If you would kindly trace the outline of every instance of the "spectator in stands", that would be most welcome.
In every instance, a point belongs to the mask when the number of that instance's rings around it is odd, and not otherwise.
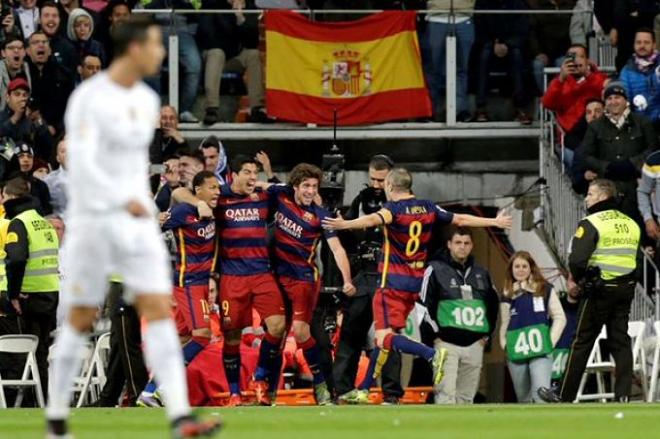
[[[517,109],[516,120],[523,124],[531,124],[532,120],[525,108],[529,101],[524,88],[524,72],[528,66],[525,56],[527,41],[529,37],[529,18],[522,14],[475,14],[476,44],[479,56],[476,106],[477,104],[476,122],[485,122],[489,120],[486,110],[486,98],[492,62],[496,60],[506,60],[510,80],[513,87],[513,97],[514,105]],[[477,0],[475,6],[476,10],[522,10],[528,8],[523,0]]]
[[[131,5],[125,0],[110,0],[101,13],[100,23],[101,23],[100,29],[98,29],[98,39],[103,45],[108,64],[112,61],[113,55],[113,44],[111,35],[113,30],[116,25],[130,17],[131,13]]]
[[[443,250],[431,260],[425,272],[420,299],[426,308],[436,336],[435,344],[436,349],[445,348],[448,352],[444,368],[445,375],[439,386],[435,388],[435,404],[471,404],[478,389],[483,361],[484,348],[497,323],[499,300],[488,272],[474,261],[472,254],[473,244],[472,231],[466,228],[452,228],[447,241],[447,248]]]
[[[93,21],[92,28],[95,29],[99,22],[99,16],[97,12],[90,8],[82,5],[83,1],[81,0],[58,0],[57,2],[60,12],[60,16],[63,23],[68,23],[71,14],[74,10],[78,9],[82,9],[89,14]]]
[[[202,15],[199,20],[198,41],[204,56],[205,64],[205,77],[206,113],[203,122],[208,125],[218,122],[221,78],[224,70],[247,72],[247,85],[250,109],[249,121],[260,123],[271,121],[267,117],[264,107],[264,93],[263,74],[261,58],[258,49],[259,34],[258,25],[258,17],[253,14],[244,14],[243,9],[255,9],[254,0],[216,0],[205,4],[208,9],[226,8],[228,2],[234,11],[234,15],[224,14],[216,14]]]
[[[31,174],[35,178],[45,182],[45,178],[50,174],[50,168],[48,162],[35,156]]]
[[[20,0],[20,5],[16,10],[18,18],[18,26],[24,39],[26,40],[38,29],[39,23],[39,10],[37,6],[37,0]]]
[[[188,22],[187,15],[168,14],[155,14],[155,21],[170,31],[163,33],[165,49],[169,48],[168,37],[170,32],[177,35],[179,47],[179,61],[182,73],[179,78],[180,92],[179,118],[180,122],[189,123],[199,123],[198,119],[192,112],[193,106],[198,93],[201,74],[201,59],[195,38],[197,23]],[[193,4],[196,0],[153,0],[146,5],[146,9],[194,9]],[[161,86],[161,77],[160,73],[149,82],[160,94]]]
[[[62,26],[59,9],[56,4],[50,1],[46,1],[41,7],[40,12],[40,23],[41,29],[49,39],[52,54],[57,63],[66,68],[70,74],[74,73],[80,61],[75,49],[71,42],[66,37],[66,23]]]
[[[49,157],[52,153],[54,145],[52,137],[39,111],[30,107],[29,103],[30,95],[30,89],[26,80],[22,78],[16,78],[9,83],[7,97],[7,106],[0,114],[0,137],[9,137],[17,144],[25,141],[37,147],[37,155],[45,159]]]
[[[30,194],[38,201],[39,205],[38,210],[41,215],[48,215],[52,213],[52,208],[49,190],[47,184],[36,178],[32,175],[34,164],[34,153],[32,147],[25,143],[22,143],[16,146],[12,165],[14,169],[18,169],[17,174],[25,179],[30,184]],[[18,175],[14,174],[12,178]]]
[[[32,97],[34,101],[34,109],[38,109],[49,126],[52,135],[62,130],[62,123],[67,101],[73,89],[73,72],[69,72],[52,57],[50,45],[48,38],[43,32],[37,31],[31,35],[28,41],[28,62],[30,75],[32,82]]]
[[[594,0],[578,0],[575,5],[573,12],[571,16],[569,32],[572,45],[581,45],[587,47],[589,37],[593,34],[598,23],[594,23],[595,17],[593,12],[594,6]]]
[[[92,17],[88,12],[83,9],[78,8],[71,11],[67,25],[67,34],[68,38],[73,44],[79,59],[81,60],[87,55],[93,55],[101,59],[102,65],[107,65],[107,60],[103,46],[99,41],[91,38],[94,31],[94,22]]]
[[[64,217],[64,213],[67,205],[66,186],[67,179],[66,164],[67,145],[65,140],[61,140],[57,145],[56,156],[55,158],[58,165],[58,168],[48,174],[44,180],[48,187],[50,194],[54,214],[60,217]]]
[[[536,84],[540,93],[544,93],[544,67],[561,66],[567,51],[571,44],[569,33],[571,14],[535,14],[531,16],[530,48],[533,58],[533,68]],[[528,0],[530,8],[534,10],[556,10],[563,11],[572,10],[575,5],[575,0]]]
[[[643,28],[636,31],[634,42],[634,52],[631,58],[621,71],[619,79],[622,83],[631,102],[633,111],[643,114],[649,118],[656,126],[660,126],[660,79],[656,70],[660,68],[660,55],[655,49],[655,34],[650,28]]]
[[[606,178],[614,181],[621,196],[621,211],[641,223],[640,215],[638,210],[636,192],[638,178],[645,158],[657,148],[658,141],[650,120],[641,114],[631,113],[625,89],[621,82],[614,81],[609,83],[604,93],[605,103],[605,116],[591,123],[588,128],[582,144],[577,152],[590,174],[585,173],[585,179],[592,181],[597,178]]]
[[[501,347],[506,350],[507,362],[517,399],[519,403],[543,402],[536,392],[542,387],[550,387],[552,368],[552,359],[551,354],[565,327],[566,318],[555,289],[544,279],[538,266],[530,254],[525,251],[518,251],[510,258],[507,269],[500,312],[501,317],[500,338]]]
[[[12,8],[9,0],[0,0],[0,46],[4,45],[5,40],[10,36],[20,34],[20,29],[17,25],[18,21],[17,13]]]
[[[580,157],[575,157],[575,150],[566,147],[563,152],[564,156],[564,163],[570,175],[573,185],[573,189],[579,194],[586,195],[590,180],[596,178],[595,174],[586,168]],[[600,118],[604,115],[604,103],[599,99],[594,99],[587,102],[585,116],[578,124],[573,131],[572,138],[581,143],[589,124]],[[588,181],[585,176],[589,178]]]
[[[567,52],[567,55],[561,66],[560,74],[551,81],[542,99],[542,103],[545,108],[554,112],[562,134],[561,142],[570,154],[579,147],[584,133],[580,131],[579,126],[585,114],[587,101],[601,98],[603,87],[607,77],[604,73],[598,71],[597,66],[588,60],[586,47],[579,45],[572,45]]]
[[[633,52],[635,34],[638,29],[643,28],[653,28],[655,16],[660,12],[660,4],[653,0],[641,0],[637,1],[623,0],[615,0],[601,3],[609,3],[612,10],[612,27],[610,31],[610,40],[613,46],[617,47],[616,66],[617,71],[621,71],[630,58]]]
[[[424,49],[425,72],[434,108],[434,120],[440,121],[445,110],[444,96],[446,85],[446,36],[452,29],[456,37],[457,50],[456,69],[456,104],[457,120],[462,122],[467,121],[471,118],[468,96],[468,62],[475,37],[474,20],[470,11],[474,9],[475,0],[429,0],[427,4],[428,9],[448,10],[452,4],[456,13],[453,18],[454,24],[450,24],[448,14],[430,14],[426,16],[426,29],[424,34],[421,38],[421,44]]]
[[[209,136],[202,141],[199,148],[202,152],[204,159],[205,165],[204,170],[215,173],[215,172],[219,164],[221,149],[224,155],[224,149],[222,144],[216,136]]]
[[[29,86],[31,86],[31,79],[29,73],[29,68],[25,60],[26,56],[25,45],[22,39],[19,35],[13,35],[6,39],[2,48],[0,64],[0,110],[4,110],[6,105],[7,97],[6,97],[9,84],[13,79],[20,77],[26,80]]]
[[[163,163],[164,158],[171,156],[183,149],[187,150],[189,147],[187,142],[178,128],[178,120],[176,111],[173,106],[166,105],[161,108],[160,117],[160,127],[156,129],[153,141],[149,149],[150,163],[155,164]]]
[[[100,58],[94,55],[86,55],[82,58],[82,62],[78,69],[79,78],[78,79],[79,83],[80,83],[90,78],[101,71],[102,67],[102,63]]]
[[[643,219],[647,236],[656,243],[660,242],[660,228],[657,223],[660,216],[660,151],[655,151],[647,157],[643,166],[641,178],[637,191],[637,197],[639,209]]]

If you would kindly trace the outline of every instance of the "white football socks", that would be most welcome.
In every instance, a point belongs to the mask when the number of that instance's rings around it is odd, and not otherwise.
[[[159,383],[168,417],[172,420],[191,414],[191,410],[189,405],[187,384],[184,363],[181,348],[175,326],[170,318],[148,322],[144,339],[145,343],[144,352],[147,365],[153,373],[157,383]]]
[[[47,419],[54,420],[63,420],[67,418],[69,414],[73,383],[75,376],[80,372],[84,347],[87,340],[87,334],[76,331],[67,321],[62,326],[56,340],[49,374],[48,405],[46,411]]]

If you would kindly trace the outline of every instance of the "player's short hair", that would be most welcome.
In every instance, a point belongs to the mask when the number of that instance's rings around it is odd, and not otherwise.
[[[309,179],[316,179],[320,185],[323,175],[321,169],[314,165],[306,163],[300,163],[293,168],[289,174],[288,184],[293,187],[300,185],[304,180]]]
[[[472,240],[473,238],[473,233],[471,229],[466,227],[452,226],[451,226],[447,235],[447,241],[451,241],[452,240],[454,236],[458,235],[459,236],[469,236]]]
[[[144,15],[133,15],[113,28],[112,33],[113,47],[115,56],[121,56],[125,54],[132,43],[143,43],[147,40],[149,28],[156,25],[152,18]]]
[[[21,176],[15,177],[6,182],[3,189],[6,194],[17,197],[22,197],[27,196],[30,192],[30,187],[29,183],[26,179]]]
[[[230,168],[233,173],[239,173],[245,164],[253,164],[259,168],[259,164],[255,158],[245,155],[237,155],[231,160],[230,164]]]
[[[193,191],[194,189],[196,193],[196,188],[201,186],[204,184],[205,180],[211,178],[216,179],[216,178],[213,172],[208,171],[204,170],[197,173],[194,177],[192,183]]]
[[[379,171],[386,170],[390,170],[394,167],[394,163],[392,159],[388,156],[384,154],[377,154],[371,158],[369,164],[369,168]]]
[[[412,189],[413,180],[412,176],[409,171],[403,168],[395,168],[390,171],[387,176],[387,181],[389,181],[392,185],[393,190],[399,192],[410,192]]]
[[[60,14],[60,12],[58,7],[56,3],[52,1],[45,1],[40,8],[39,12],[41,13],[44,9],[48,7],[56,9],[58,13],[59,16]]]
[[[594,186],[598,188],[598,190],[605,194],[609,198],[615,198],[618,194],[618,190],[614,182],[610,180],[606,179],[596,179],[591,182],[589,186]]]
[[[655,37],[655,32],[651,29],[647,27],[642,27],[638,29],[637,29],[635,33],[635,37],[638,33],[647,33],[651,35],[651,39],[655,42],[656,38]]]
[[[221,143],[220,141],[216,136],[212,135],[204,139],[201,144],[200,143],[199,149],[204,149],[213,148],[217,150],[219,153],[220,149],[220,145]]]
[[[205,164],[205,160],[202,152],[198,150],[181,149],[183,150],[179,151],[178,152],[178,158],[180,159],[184,157],[189,157],[197,161],[201,164],[203,165]]]

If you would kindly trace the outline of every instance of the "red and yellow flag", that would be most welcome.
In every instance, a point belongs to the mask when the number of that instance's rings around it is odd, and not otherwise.
[[[329,125],[333,123],[333,111],[337,109],[338,125],[354,125],[431,116],[432,108],[423,74],[414,11],[389,11],[376,14],[352,22],[324,23],[312,22],[300,14],[287,11],[271,11],[266,14],[266,97],[268,114],[284,120]]]

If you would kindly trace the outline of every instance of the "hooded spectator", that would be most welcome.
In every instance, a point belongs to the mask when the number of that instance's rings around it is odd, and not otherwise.
[[[87,55],[93,55],[99,58],[103,65],[107,65],[107,61],[103,45],[98,41],[92,38],[94,30],[94,23],[93,18],[88,12],[83,9],[78,8],[70,11],[67,27],[67,37],[73,44],[81,61]]]

